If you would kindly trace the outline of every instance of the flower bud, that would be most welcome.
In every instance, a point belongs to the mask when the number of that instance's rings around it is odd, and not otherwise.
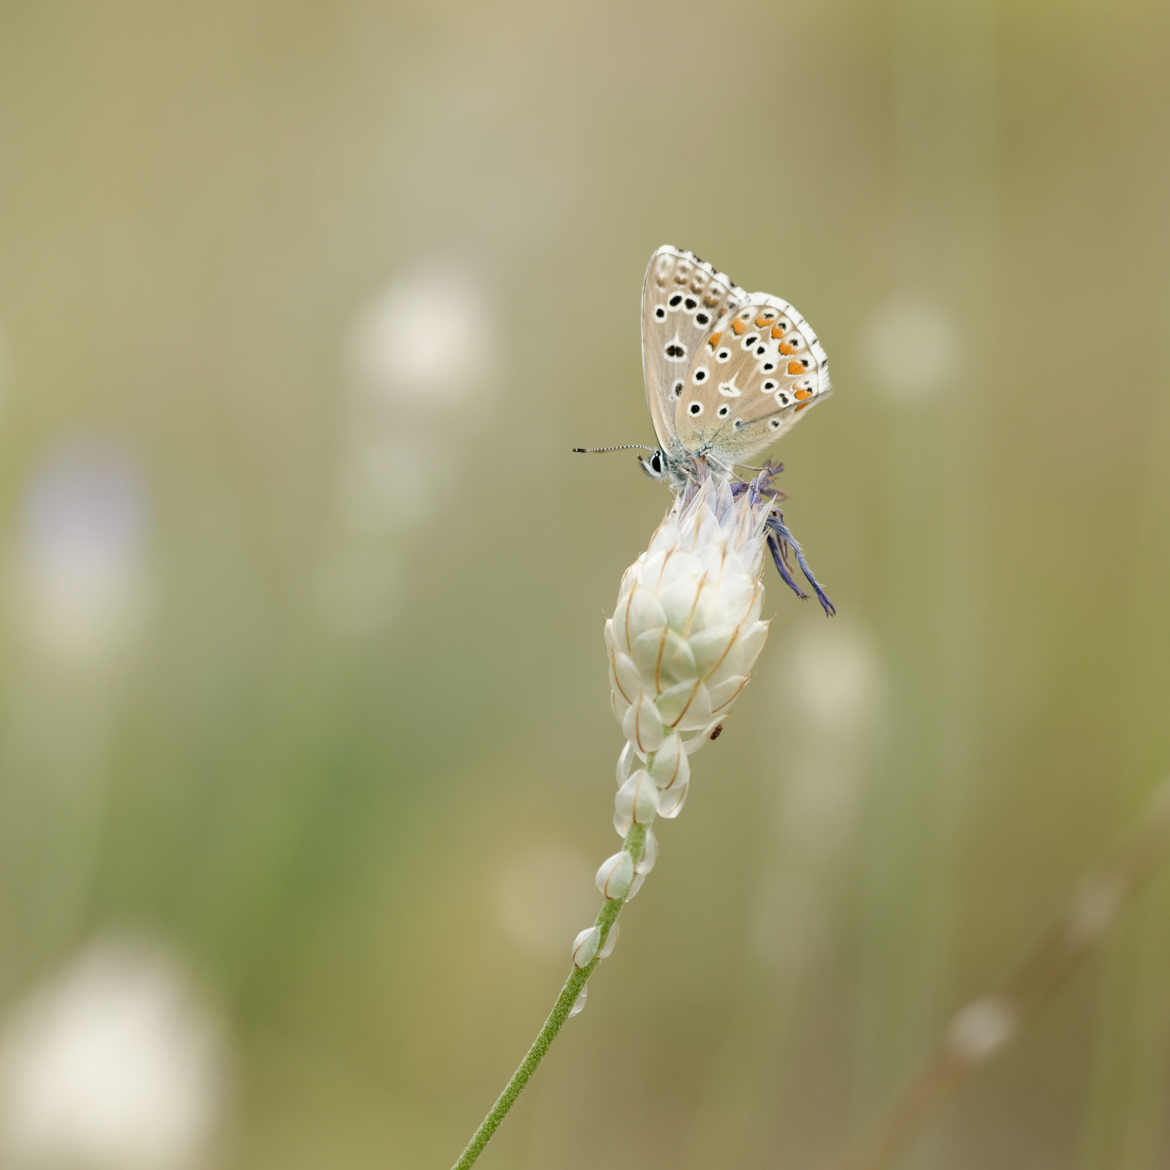
[[[644,769],[640,769],[631,775],[619,790],[615,799],[614,826],[619,835],[624,838],[632,824],[649,825],[657,815],[659,800],[658,789],[649,773]]]
[[[572,961],[576,967],[583,968],[589,965],[597,955],[601,939],[601,929],[595,925],[579,932],[575,938],[572,947]]]
[[[659,789],[667,789],[677,782],[685,783],[689,780],[690,770],[689,760],[683,747],[682,738],[678,732],[673,732],[665,738],[647,768]]]
[[[658,815],[665,819],[672,819],[678,816],[685,802],[689,788],[689,783],[680,781],[660,793],[660,798]]]
[[[626,897],[634,876],[634,867],[631,855],[622,849],[604,861],[595,875],[595,885],[605,898],[612,900]]]
[[[640,694],[637,700],[627,710],[623,719],[623,730],[628,741],[632,743],[639,756],[644,758],[646,754],[657,750],[664,738],[663,721],[654,704],[644,694]]]

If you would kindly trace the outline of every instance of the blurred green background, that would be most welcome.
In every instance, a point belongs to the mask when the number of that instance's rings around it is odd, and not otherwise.
[[[625,915],[619,948],[482,1162],[483,1167],[806,1167],[831,1156],[878,1115],[957,1006],[1000,978],[1135,812],[1170,760],[1170,471],[1165,339],[1170,300],[1170,15],[1161,2],[749,4],[719,9],[669,4],[226,4],[4,5],[0,50],[0,1164],[251,1168],[448,1166],[535,1032],[566,970],[570,938],[594,915],[593,869],[616,845],[609,819],[619,735],[609,711],[600,623],[669,499],[624,456],[572,458],[572,444],[649,440],[639,357],[639,281],[652,248],[669,240],[800,306],[830,351],[837,395],[781,444],[788,518],[840,611],[832,623],[769,576],[770,645],[723,738],[698,756],[686,815],[662,828],[660,865]],[[1170,886],[1160,881],[1015,1047],[934,1117],[907,1166],[1170,1167]]]

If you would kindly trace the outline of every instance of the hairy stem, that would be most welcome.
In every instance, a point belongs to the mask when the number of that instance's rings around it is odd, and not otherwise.
[[[567,1019],[574,1004],[600,960],[599,954],[583,968],[574,968],[566,980],[549,1014],[525,1056],[468,1143],[452,1170],[466,1170],[474,1164],[545,1056],[552,1042]],[[622,897],[605,900],[594,922],[601,932],[601,950],[627,899]],[[641,859],[647,827],[634,823],[623,841],[623,849],[631,855],[635,865]]]

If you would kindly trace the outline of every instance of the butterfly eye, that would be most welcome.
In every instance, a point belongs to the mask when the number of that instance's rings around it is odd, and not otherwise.
[[[657,306],[654,311],[655,318],[660,321],[665,319],[666,315],[666,309],[661,306]]]
[[[700,402],[694,401],[689,406],[689,412],[692,416],[696,416],[702,413],[703,407]]]
[[[725,418],[730,412],[730,408],[726,403],[725,405],[720,406],[716,413],[721,418]]]

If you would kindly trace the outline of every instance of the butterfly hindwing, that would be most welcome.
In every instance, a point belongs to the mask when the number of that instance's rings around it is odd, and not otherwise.
[[[682,393],[674,404],[673,431],[684,450],[710,454],[727,465],[744,460],[769,445],[799,420],[799,416],[830,393],[827,356],[811,327],[791,304],[768,293],[754,293],[731,305],[704,336],[690,365]]]
[[[658,441],[666,451],[674,450],[678,399],[685,392],[688,376],[717,322],[744,302],[747,294],[725,275],[692,254],[666,244],[653,253],[644,278],[642,302],[642,349],[647,402]]]

